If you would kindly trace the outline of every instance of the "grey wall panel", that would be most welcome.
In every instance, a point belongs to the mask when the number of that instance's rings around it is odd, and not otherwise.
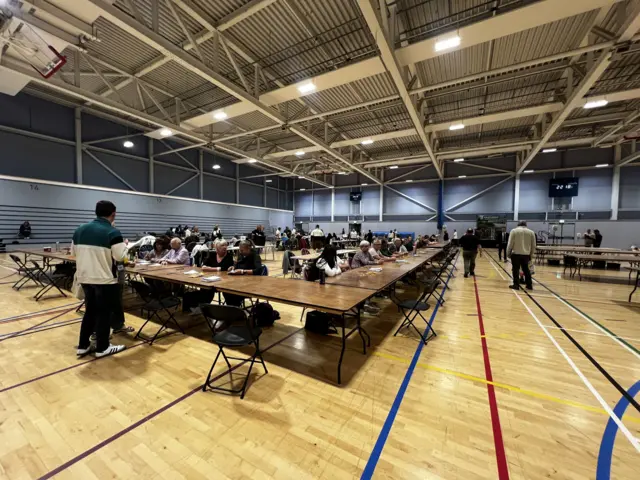
[[[312,214],[312,199],[311,192],[300,192],[296,191],[294,195],[295,211],[295,215],[303,217],[310,217]]]
[[[209,200],[222,202],[235,203],[235,181],[231,180],[225,180],[208,176],[204,176],[204,199]]]
[[[130,184],[138,191],[147,192],[149,187],[148,176],[148,163],[105,153],[92,151],[91,153]],[[110,173],[88,156],[86,152],[83,152],[83,164],[87,169],[84,173],[84,182],[88,184],[113,188],[130,189],[115,178],[116,183],[111,182],[104,176],[113,177]],[[99,169],[94,169],[96,165]]]
[[[613,164],[614,160],[614,152],[613,148],[586,148],[582,149],[569,150],[564,153],[563,159],[564,163],[563,168],[595,166],[597,164]]]
[[[263,206],[263,187],[259,186],[255,186],[244,183],[240,187],[240,203],[246,205]]]
[[[240,178],[248,182],[257,184],[262,185],[264,179],[263,177],[251,178],[244,178],[247,177],[266,174],[266,172],[260,169],[253,167],[249,164],[240,164],[239,173],[240,171]]]
[[[292,213],[260,208],[221,204],[132,193],[108,191],[92,188],[27,182],[10,179],[0,179],[0,236],[7,243],[16,238],[19,225],[26,219],[31,221],[33,229],[33,241],[41,243],[60,241],[65,242],[69,241],[74,230],[80,224],[94,218],[93,210],[97,201],[105,199],[115,202],[118,210],[116,223],[126,237],[132,237],[143,231],[163,232],[169,227],[187,223],[191,225],[195,224],[209,232],[214,224],[219,224],[226,233],[243,233],[253,230],[257,224],[264,224],[268,232],[272,221],[282,224],[292,224]]]
[[[83,112],[81,116],[82,120],[82,141],[90,141],[124,135],[125,135],[134,131],[124,126]],[[72,112],[74,110],[68,109]]]
[[[180,187],[171,194],[173,196],[191,198],[197,199],[201,197],[199,197],[199,178],[196,177],[189,181],[185,184]]]
[[[523,212],[544,212],[550,208],[550,203],[548,195],[549,187],[549,180],[553,175],[548,173],[540,174],[522,174],[520,182],[520,201],[519,210]]]
[[[350,199],[349,195],[350,193],[349,189],[335,189],[334,214],[334,216],[347,217],[349,216],[350,208]]]
[[[385,215],[431,215],[432,211],[415,204],[392,191],[386,188],[384,195],[384,208],[383,210]],[[436,210],[438,205],[438,182],[427,182],[416,184],[404,184],[393,185],[392,188],[419,201],[420,202],[429,206]]]
[[[17,134],[0,132],[0,144],[2,148],[2,153],[0,159],[0,174],[30,178],[37,177],[54,181],[73,182],[75,175],[75,153],[74,146],[46,141]]]
[[[321,217],[325,216],[330,217],[331,213],[331,190],[318,190],[313,192],[314,205],[313,206],[313,217]]]
[[[155,193],[162,194],[166,194],[181,183],[193,176],[196,172],[190,172],[174,169],[160,165],[155,165]],[[194,180],[197,184],[197,180]]]
[[[35,97],[20,93],[14,97],[0,94],[0,124],[31,131],[42,134],[70,140],[74,139],[74,113],[73,109],[39,99]]]
[[[577,171],[576,175],[579,179],[579,195],[573,199],[573,209],[581,211],[606,211],[611,209],[611,194],[613,170],[608,168]]]
[[[193,149],[185,150],[180,152],[163,155],[157,158],[157,160],[179,166],[189,168],[189,166],[196,168],[198,168],[198,149]],[[184,147],[184,145],[166,139],[162,141],[154,140],[154,154],[156,154]]]
[[[620,180],[620,193],[619,208],[630,209],[640,209],[640,166],[622,167],[621,169]]]
[[[385,168],[385,181],[393,181],[397,177],[403,175],[402,180],[407,179],[411,179],[415,180],[422,179],[432,179],[437,178],[437,173],[433,167],[429,166],[421,170],[416,171],[422,166],[418,165],[416,166],[400,167],[396,169]]]
[[[83,151],[83,184],[100,187],[127,190],[131,190],[128,186],[109,172],[101,165],[96,162]]]
[[[270,208],[278,208],[278,191],[273,189],[268,188],[267,191],[267,204],[266,206]]]
[[[380,209],[380,196],[379,187],[363,187],[362,191],[363,191],[362,199],[361,208],[362,215],[369,216],[375,216],[379,215]]]
[[[468,203],[450,212],[453,216],[457,213],[494,213],[511,212],[513,209],[513,180],[509,179],[496,187],[492,189]],[[504,179],[504,177],[491,177],[489,178],[467,179],[449,181],[445,182],[444,195],[444,208],[447,212],[450,207],[496,184]]]

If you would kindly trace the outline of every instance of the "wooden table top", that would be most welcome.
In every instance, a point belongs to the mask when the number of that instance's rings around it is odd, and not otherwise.
[[[35,255],[40,256],[44,258],[55,259],[64,261],[75,262],[75,257],[70,254],[63,252],[65,251],[55,252],[56,251],[47,252],[41,249],[17,249],[13,252],[23,253],[29,255]]]
[[[538,250],[545,251],[556,251],[579,252],[583,251],[588,252],[633,252],[630,250],[623,250],[614,248],[606,247],[601,247],[597,248],[593,247],[575,246],[544,245],[539,245],[535,248]]]
[[[381,265],[363,267],[345,272],[340,275],[326,279],[326,284],[344,287],[350,287],[378,291],[382,290],[440,254],[442,250],[432,249],[416,256],[406,256],[402,259],[408,262],[387,262]],[[370,268],[383,268],[380,272],[371,271]]]
[[[350,310],[366,300],[373,295],[372,290],[331,285],[321,285],[315,282],[287,279],[286,280],[265,276],[258,277],[250,276],[226,276],[223,280],[214,283],[216,290],[248,297],[258,298],[303,307],[311,308],[330,313],[341,314]]]
[[[636,272],[640,272],[640,267],[632,266],[625,266],[624,268],[631,271]]]

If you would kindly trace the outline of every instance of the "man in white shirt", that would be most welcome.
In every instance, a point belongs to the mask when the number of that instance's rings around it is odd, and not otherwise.
[[[311,238],[312,248],[317,249],[315,250],[321,249],[324,243],[324,232],[320,229],[319,225],[316,225],[315,229],[310,234]]]
[[[383,262],[388,261],[394,261],[394,259],[383,256],[380,252],[382,245],[382,241],[379,239],[375,239],[373,243],[369,248],[368,252],[374,260],[378,260]]]
[[[185,239],[186,238],[188,237],[191,236],[191,230],[187,227],[184,232]]]
[[[532,279],[529,267],[529,262],[536,249],[536,238],[535,234],[532,230],[528,229],[526,221],[520,221],[517,227],[510,232],[507,248],[507,256],[511,257],[512,265],[513,284],[509,288],[516,290],[520,289],[519,282],[519,272],[521,267],[525,277],[526,288],[532,291]]]
[[[350,234],[350,238],[352,239],[356,239],[357,237],[357,232],[355,230],[351,230]]]

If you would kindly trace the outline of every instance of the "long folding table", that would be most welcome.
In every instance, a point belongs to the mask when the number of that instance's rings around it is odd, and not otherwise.
[[[630,275],[636,272],[636,276],[633,289],[629,295],[629,297],[628,301],[631,302],[632,295],[634,294],[638,287],[640,283],[640,267],[636,266],[626,266],[628,267],[624,267],[630,271]]]
[[[607,253],[599,254],[595,253],[593,254],[572,254],[571,257],[576,259],[575,264],[569,266],[570,272],[570,276],[574,276],[578,274],[580,280],[582,280],[581,273],[582,267],[586,266],[589,263],[595,261],[619,263],[627,262],[631,264],[631,266],[640,266],[640,255],[636,254],[620,253]]]

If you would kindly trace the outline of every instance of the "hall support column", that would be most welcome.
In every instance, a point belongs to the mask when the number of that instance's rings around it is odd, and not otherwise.
[[[331,182],[334,186],[331,190],[331,222],[334,222],[335,216],[335,178],[335,174],[332,174],[332,178]]]
[[[81,108],[76,106],[74,113],[75,141],[75,180],[77,184],[83,184],[83,171],[82,138],[82,127]]]
[[[612,178],[611,201],[611,220],[617,220],[618,218],[619,203],[620,183],[620,168],[619,163],[622,156],[621,147],[620,143],[614,147],[614,165]]]
[[[155,193],[155,184],[154,180],[155,176],[154,169],[154,138],[148,138],[148,156],[149,160],[148,169],[148,177],[149,193]]]
[[[379,222],[382,222],[383,220],[384,197],[384,169],[382,169],[380,179],[382,183],[380,184],[379,205]]]
[[[514,194],[513,209],[513,217],[514,221],[520,220],[519,219],[519,208],[520,186],[520,175],[516,173],[515,180]]]
[[[202,199],[204,198],[204,155],[203,150],[199,150],[199,173],[200,171],[199,180],[199,198]]]

